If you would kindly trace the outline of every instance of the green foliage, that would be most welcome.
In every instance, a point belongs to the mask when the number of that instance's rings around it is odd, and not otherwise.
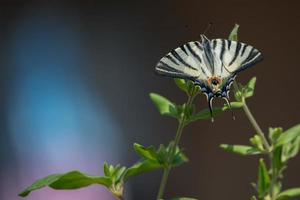
[[[258,176],[257,189],[258,194],[260,198],[263,198],[268,192],[270,185],[270,177],[268,173],[267,168],[263,159],[260,159],[259,162]]]
[[[28,195],[31,191],[39,189],[49,185],[54,182],[62,176],[62,174],[53,174],[43,178],[36,181],[30,186],[28,187],[20,193],[19,192],[19,196],[20,196],[24,197]]]
[[[294,188],[286,190],[279,194],[276,200],[283,200],[292,199],[296,197],[300,197],[300,188]]]
[[[242,145],[233,145],[225,144],[221,144],[220,147],[226,151],[229,152],[238,154],[243,155],[255,155],[260,154],[263,152],[258,149],[254,147],[250,146]]]
[[[179,166],[184,163],[188,161],[188,159],[181,149],[177,146],[174,153],[173,158],[170,159],[171,151],[172,148],[174,144],[172,141],[168,146],[160,145],[161,146],[157,149],[156,149],[152,146],[146,148],[141,145],[137,144],[134,144],[135,151],[144,159],[149,161],[151,163],[158,168],[166,168],[170,166],[174,167]]]
[[[256,77],[254,77],[245,85],[240,84],[238,85],[238,89],[239,90],[235,91],[235,97],[236,101],[241,102],[242,102],[247,98],[252,97],[254,95],[254,91],[256,83]]]
[[[154,93],[150,93],[150,97],[153,102],[157,108],[161,115],[165,115],[170,116],[176,118],[178,118],[178,114],[176,105],[166,98],[158,94]]]
[[[76,189],[88,186],[92,184],[98,184],[102,185],[106,187],[117,197],[122,197],[123,193],[124,185],[129,178],[140,174],[158,169],[161,169],[171,165],[173,167],[178,166],[188,161],[188,159],[179,147],[176,148],[174,155],[170,160],[169,158],[171,146],[173,145],[172,141],[168,146],[161,145],[157,150],[154,146],[144,147],[138,144],[134,144],[134,148],[137,153],[143,158],[129,168],[119,165],[109,165],[106,161],[103,167],[104,175],[103,177],[97,176],[90,176],[78,171],[72,171],[67,173],[61,174],[54,174],[38,180],[19,194],[20,196],[24,197],[28,195],[31,191],[39,189],[48,186],[54,189]]]
[[[159,169],[162,169],[162,167],[159,163],[151,161],[146,159],[143,159],[139,161],[135,163],[135,164],[128,168],[124,177],[124,180],[127,181],[130,177],[139,175],[140,174],[152,171]]]
[[[295,126],[294,126],[286,131],[280,135],[276,143],[276,146],[278,146],[290,143],[296,140],[300,137],[300,124],[299,124]]]
[[[273,128],[269,128],[269,140],[271,145],[269,150],[265,149],[262,139],[259,135],[254,135],[250,140],[251,146],[241,145],[233,145],[223,144],[219,147],[229,152],[244,155],[269,154],[271,159],[270,161],[272,166],[269,170],[262,159],[259,162],[259,167],[258,180],[256,186],[259,198],[263,198],[264,200],[271,199],[270,194],[278,196],[277,200],[287,199],[292,197],[292,193],[296,196],[300,196],[297,189],[285,190],[287,191],[292,191],[288,193],[280,193],[281,189],[281,184],[280,180],[283,176],[283,172],[287,167],[288,160],[296,156],[299,151],[300,141],[300,126],[297,125],[285,131],[279,127]],[[270,187],[271,177],[275,180],[272,185],[272,190]]]
[[[54,189],[77,189],[79,188],[88,186],[92,184],[99,184],[108,187],[111,183],[110,179],[106,177],[92,176],[87,175],[82,173],[78,171],[73,171],[63,174],[53,174],[38,180],[19,194],[19,196],[25,197],[26,196],[31,192],[38,189],[48,186]]]
[[[118,164],[119,165],[113,166],[115,165],[110,165],[106,162],[105,161],[103,168],[104,173],[106,177],[110,180],[110,185],[106,186],[111,192],[111,193],[117,197],[122,197],[123,195],[123,191],[125,180],[125,175],[127,171],[127,168]]]
[[[288,160],[298,154],[300,146],[300,124],[285,131],[281,128],[269,128],[268,141],[265,137],[263,132],[259,129],[255,128],[259,134],[255,134],[250,140],[251,146],[239,145],[221,145],[221,148],[229,152],[236,153],[242,155],[267,154],[270,159],[270,168],[268,169],[263,159],[260,159],[259,164],[257,184],[254,184],[257,190],[259,198],[265,200],[281,200],[288,199],[293,197],[300,196],[300,188],[289,189],[280,193],[282,187],[280,181],[283,177],[283,171],[287,166]],[[234,95],[237,102],[241,103],[250,121],[254,127],[258,126],[255,120],[249,110],[246,104],[246,99],[253,96],[256,83],[256,78],[254,77],[245,85],[234,83],[235,90]],[[238,40],[238,30],[239,26],[235,25],[228,39],[236,41]],[[250,200],[256,200],[255,195]]]
[[[281,127],[278,127],[274,128],[270,127],[269,130],[269,138],[272,143],[272,144],[276,144],[278,139],[281,134],[282,134],[283,130]]]
[[[206,108],[198,112],[197,113],[194,105],[188,106],[186,104],[180,105],[176,105],[166,98],[160,95],[153,93],[150,94],[151,99],[159,110],[160,114],[173,117],[178,119],[178,120],[182,119],[183,114],[186,118],[185,126],[192,122],[199,120],[202,120],[211,119],[211,117],[210,112],[208,108]],[[212,111],[213,111],[213,117],[217,116],[227,110],[230,109],[227,104],[223,104],[225,105],[222,107],[214,107]],[[237,108],[241,108],[244,104],[241,102],[231,102],[231,108],[235,109]]]
[[[236,41],[238,40],[238,35],[239,25],[237,24],[236,23],[230,34],[229,35],[229,40]]]
[[[263,144],[263,140],[261,136],[257,134],[255,135],[254,136],[250,138],[250,142],[253,146],[262,151],[267,151],[264,146]]]
[[[181,79],[175,78],[174,80],[176,85],[189,96],[196,96],[200,91],[200,87],[194,84],[193,81]]]
[[[186,82],[184,79],[175,78],[174,81],[175,83],[178,87],[180,89],[186,93],[188,94],[188,90]]]
[[[244,97],[246,98],[251,97],[253,96],[256,82],[256,77],[254,77],[251,79],[250,80],[246,86],[246,87],[243,88],[242,92]]]

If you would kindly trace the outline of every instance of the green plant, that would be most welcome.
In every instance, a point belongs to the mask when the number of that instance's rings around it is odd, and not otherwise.
[[[137,175],[155,170],[162,170],[163,173],[161,182],[157,196],[157,200],[163,199],[165,187],[170,173],[172,169],[186,163],[188,159],[179,146],[180,141],[184,128],[191,123],[198,120],[205,120],[211,118],[209,109],[197,111],[194,101],[200,93],[200,88],[191,81],[179,79],[174,80],[179,89],[183,91],[187,97],[186,103],[181,104],[177,104],[160,95],[152,92],[149,96],[157,108],[161,115],[168,116],[174,118],[178,121],[178,125],[175,137],[168,145],[160,145],[157,149],[155,146],[145,147],[139,144],[133,144],[135,152],[141,157],[139,161],[128,167],[117,165],[110,165],[104,162],[103,171],[104,176],[90,176],[78,171],[73,171],[61,174],[53,174],[36,181],[22,192],[18,195],[24,197],[34,190],[47,186],[57,190],[64,189],[75,189],[85,187],[94,184],[98,184],[107,188],[117,199],[124,200],[124,184],[132,177]],[[258,180],[254,185],[257,191],[257,197],[253,196],[252,200],[258,199],[267,200],[283,200],[298,196],[300,196],[300,188],[288,189],[282,192],[281,182],[283,175],[283,170],[286,169],[288,161],[298,153],[300,142],[300,124],[284,132],[281,128],[270,128],[268,140],[251,113],[246,103],[246,99],[253,96],[256,80],[256,78],[252,78],[245,86],[234,82],[234,94],[236,101],[231,103],[231,108],[242,108],[253,126],[257,134],[250,139],[250,145],[234,145],[222,144],[221,147],[229,152],[236,153],[242,155],[266,155],[269,160],[268,168],[263,158],[259,158]],[[230,108],[225,104],[221,107],[217,107],[213,108],[213,116],[217,116]],[[229,40],[237,40],[238,25],[236,25],[229,36]],[[197,200],[193,198],[179,197],[171,200]]]
[[[256,78],[254,76],[245,86],[234,82],[233,86],[234,86],[235,99],[242,104],[242,108],[253,127],[256,133],[250,140],[250,145],[233,145],[223,144],[219,146],[227,151],[245,156],[250,155],[255,155],[264,156],[265,158],[260,158],[258,165],[258,175],[257,182],[252,184],[257,192],[257,197],[253,196],[251,200],[259,199],[266,200],[282,200],[294,198],[300,195],[300,188],[293,188],[282,191],[282,186],[283,172],[286,168],[289,160],[297,155],[300,145],[300,124],[297,125],[285,131],[281,127],[273,128],[269,128],[268,139],[258,124],[247,105],[246,101],[248,98],[253,96],[256,82]],[[237,40],[238,25],[236,25],[230,35],[229,39],[233,40]],[[265,159],[268,159],[268,167],[265,161]]]

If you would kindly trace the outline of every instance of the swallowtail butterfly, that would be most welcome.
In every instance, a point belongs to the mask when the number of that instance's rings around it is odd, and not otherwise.
[[[207,96],[208,104],[211,116],[212,118],[212,102],[215,97],[220,97],[226,100],[227,103],[230,107],[229,98],[229,93],[231,85],[236,77],[237,74],[258,62],[262,60],[262,55],[258,50],[251,46],[240,42],[223,39],[214,39],[210,40],[205,36],[201,34],[201,40],[189,42],[171,51],[159,61],[155,69],[155,71],[159,74],[175,78],[179,78],[192,80],[195,84],[200,86],[202,92]]]

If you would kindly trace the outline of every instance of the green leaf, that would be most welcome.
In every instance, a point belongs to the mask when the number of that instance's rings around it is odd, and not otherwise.
[[[188,162],[188,158],[186,156],[178,146],[176,146],[173,156],[173,158],[170,157],[172,152],[171,152],[173,148],[174,142],[170,142],[168,146],[166,148],[164,145],[160,145],[160,146],[157,152],[158,156],[157,160],[158,160],[159,164],[160,162],[163,166],[167,167],[171,165],[172,167],[176,167],[186,162]]]
[[[226,151],[229,152],[238,154],[243,155],[255,155],[263,153],[258,149],[251,146],[241,145],[233,145],[225,144],[221,144],[220,147]]]
[[[243,107],[243,103],[241,102],[231,102],[230,105],[231,103],[231,108],[239,108]],[[228,108],[227,107],[227,109],[228,109]]]
[[[151,146],[146,148],[139,144],[135,143],[134,144],[134,148],[137,153],[144,158],[147,159],[154,161],[157,161],[157,154],[154,146]]]
[[[187,157],[179,147],[177,146],[176,148],[174,157],[172,162],[172,166],[179,166],[189,161],[189,159]]]
[[[243,95],[241,91],[240,92],[240,88],[239,90],[235,91],[234,96],[236,101],[241,102],[242,102]]]
[[[286,144],[291,142],[297,138],[298,137],[300,137],[300,124],[297,125],[289,129],[280,135],[277,141],[276,146],[278,146]]]
[[[244,88],[243,96],[246,98],[253,96],[256,82],[256,77],[253,77]]]
[[[272,142],[274,145],[277,141],[277,140],[282,133],[283,131],[284,130],[280,127],[272,128],[271,126],[269,129],[269,138]]]
[[[109,187],[111,183],[109,179],[106,177],[94,176],[90,176],[82,173],[78,171],[72,171],[62,175],[61,177],[54,182],[48,185],[52,188],[55,189],[76,189],[88,186],[92,184],[99,184]]]
[[[129,177],[139,175],[139,174],[163,168],[170,164],[169,161],[170,145],[173,143],[170,143],[168,147],[163,146],[165,145],[160,145],[159,149],[157,150],[152,146],[146,148],[141,145],[137,144],[134,144],[134,148],[137,153],[141,156],[143,157],[143,159],[139,161],[132,166],[128,168],[124,176],[124,180],[126,181]],[[174,158],[172,164],[173,168],[174,167],[178,166],[188,161],[187,157],[185,156],[178,146],[174,154]]]
[[[179,88],[183,91],[187,93],[188,93],[188,90],[186,82],[184,79],[175,78],[175,80],[174,78],[175,83],[178,87]]]
[[[235,25],[231,32],[229,36],[229,40],[236,41],[238,40],[238,32],[239,26],[240,25],[236,24]]]
[[[282,146],[278,146],[280,147],[276,147],[273,151],[272,162],[274,166],[275,175],[276,174],[278,174],[280,172],[284,165],[282,161]]]
[[[143,146],[135,143],[134,146],[135,151],[140,155],[143,159],[138,162],[132,166],[128,168],[124,176],[125,176],[125,180],[132,176],[139,175],[139,174],[154,170],[163,168],[167,166],[172,165],[172,167],[176,167],[188,161],[188,159],[182,151],[183,150],[180,150],[178,146],[176,147],[173,159],[171,164],[170,161],[170,155],[171,145],[173,145],[172,141],[166,148],[164,145],[160,145],[160,147],[156,150],[154,146],[147,147],[143,147]]]
[[[85,187],[92,184],[99,184],[103,185],[107,187],[111,184],[110,180],[106,177],[90,176],[84,174],[78,171],[73,171],[63,174],[54,174],[38,180],[19,194],[19,196],[26,197],[31,191],[36,190],[46,186],[48,186],[54,189],[76,189],[80,188]]]
[[[250,143],[258,149],[262,151],[264,151],[264,149],[263,142],[261,136],[257,135],[255,135],[251,138],[250,139]]]
[[[189,80],[186,81],[188,96],[194,97],[200,92],[200,88],[197,84],[196,86],[195,83],[193,81]]]
[[[189,118],[189,122],[190,122],[202,119],[211,119],[211,115],[209,109],[205,109],[195,114]],[[224,110],[224,108],[218,107],[214,107],[213,110],[213,115],[214,117],[223,112]]]
[[[274,196],[278,197],[276,196],[281,192],[282,186],[282,185],[280,181],[276,181],[278,182],[274,183],[273,188],[273,192]]]
[[[298,153],[299,152],[300,144],[300,137],[298,137],[291,143],[291,147],[289,149],[288,154],[289,158],[295,157]]]
[[[106,176],[110,176],[111,174],[110,167],[107,162],[104,162],[103,171],[104,171],[104,175]]]
[[[176,105],[174,104],[166,98],[158,94],[154,93],[150,93],[150,97],[153,102],[156,106],[160,113],[160,114],[170,116],[176,118],[177,118],[178,115],[177,114]]]
[[[19,192],[19,196],[25,197],[26,196],[31,192],[34,190],[36,190],[44,187],[47,186],[52,183],[59,179],[62,175],[63,174],[53,174],[43,178],[36,181],[30,186],[25,189],[25,190],[20,193]]]
[[[300,188],[292,188],[287,190],[286,190],[279,194],[276,200],[284,200],[293,198],[298,197],[300,196]]]
[[[232,109],[237,109],[243,107],[243,102],[230,102],[230,105]],[[224,105],[222,109],[222,111],[226,111],[226,110],[230,109],[229,105],[225,104]]]
[[[127,181],[129,177],[140,175],[140,174],[159,169],[162,169],[163,167],[164,166],[159,163],[160,162],[154,161],[149,160],[143,159],[140,161],[139,161],[132,166],[127,169],[127,171],[124,176],[124,180]]]
[[[250,200],[256,200],[258,199],[254,196],[252,196]]]
[[[265,196],[269,189],[270,185],[270,177],[267,170],[265,163],[263,159],[260,159],[259,162],[258,179],[257,186],[257,190],[260,198],[263,198]]]
[[[282,161],[284,162],[291,158],[295,157],[298,154],[300,146],[300,137],[296,137],[295,139],[288,143],[283,145],[284,146],[279,146],[276,148],[282,147]]]
[[[188,119],[188,123],[199,120],[206,119],[211,119],[211,116],[210,111],[207,107],[207,109],[203,109],[203,110],[189,117],[191,118]],[[214,107],[212,111],[213,111],[213,117],[215,117],[227,110],[229,109],[228,105],[226,104],[225,103],[223,107]],[[231,102],[231,107],[232,109],[241,108],[243,105],[243,103],[241,102]]]
[[[112,175],[112,177],[111,177],[114,184],[118,184],[119,182],[123,182],[123,177],[127,169],[126,167],[117,165],[117,167],[115,169],[114,173]]]

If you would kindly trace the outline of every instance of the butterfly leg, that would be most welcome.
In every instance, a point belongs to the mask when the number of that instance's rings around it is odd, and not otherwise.
[[[214,122],[213,111],[213,102],[214,96],[212,95],[208,95],[208,105],[210,112],[211,118],[211,122]]]
[[[228,107],[231,111],[232,113],[232,117],[234,121],[235,119],[235,117],[234,112],[231,106],[231,104],[229,98],[230,97],[222,97],[226,102],[226,103]]]

